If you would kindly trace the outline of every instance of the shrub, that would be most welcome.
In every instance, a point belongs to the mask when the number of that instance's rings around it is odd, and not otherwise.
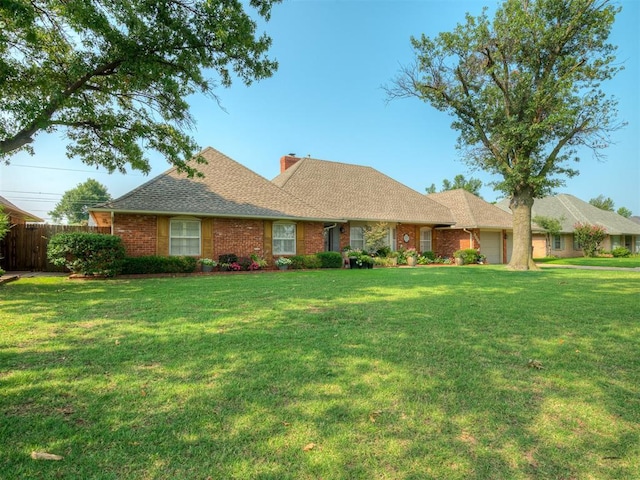
[[[472,248],[470,249],[457,250],[454,254],[454,257],[463,259],[464,264],[474,264],[478,262],[479,258],[479,254],[477,250]]]
[[[197,265],[197,261],[194,257],[176,256],[167,257],[163,256],[143,256],[139,257],[127,257],[123,260],[121,274],[150,274],[173,273],[190,273],[195,271]]]
[[[342,256],[339,252],[334,252],[328,251],[330,252],[320,252],[316,254],[316,255],[320,262],[322,268],[341,268],[343,261]]]
[[[623,247],[617,247],[611,251],[612,256],[617,258],[620,257],[628,257],[632,254],[631,253],[627,248]]]
[[[230,253],[231,254],[221,254],[219,257],[219,264],[226,264],[237,263],[238,261],[238,256],[234,254]]]
[[[591,257],[595,256],[600,246],[600,243],[606,238],[607,234],[606,229],[599,225],[594,225],[578,223],[574,225],[574,236],[577,242],[582,249],[585,257]]]
[[[56,266],[64,266],[72,272],[88,275],[104,275],[113,276],[120,272],[125,253],[121,237],[116,236],[82,232],[58,233],[50,239],[47,249],[47,259]]]
[[[304,256],[300,255],[296,255],[288,257],[290,261],[291,259],[290,268],[295,269],[303,269],[304,267]]]
[[[321,261],[314,253],[310,255],[297,255],[289,257],[291,261],[290,265],[292,269],[315,269],[323,267]]]
[[[430,251],[426,251],[422,252],[421,256],[426,258],[432,261],[432,262],[435,261],[436,257],[435,253],[434,252],[429,250]]]

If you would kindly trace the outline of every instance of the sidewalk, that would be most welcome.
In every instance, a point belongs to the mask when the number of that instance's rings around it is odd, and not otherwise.
[[[48,272],[26,271],[8,271],[0,277],[0,284],[6,283],[17,280],[20,278],[47,277],[57,277],[68,276],[68,273],[60,272]]]

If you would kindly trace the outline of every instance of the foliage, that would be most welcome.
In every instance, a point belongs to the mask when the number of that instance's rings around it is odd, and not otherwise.
[[[125,254],[125,250],[120,236],[98,234],[82,232],[58,233],[49,240],[47,250],[47,259],[56,266],[64,266],[72,272],[88,275],[102,275],[113,276],[120,272]]]
[[[451,182],[447,179],[443,179],[441,192],[458,189],[463,189],[481,198],[480,191],[483,185],[482,180],[472,177],[467,180],[462,174],[457,174]],[[430,194],[432,193],[436,193],[436,188],[434,183],[430,187],[426,188],[426,192]]]
[[[535,269],[531,256],[531,207],[535,198],[540,198],[564,183],[563,178],[577,175],[570,162],[578,160],[577,149],[582,146],[592,149],[596,157],[609,142],[609,134],[621,126],[616,120],[617,101],[600,90],[602,83],[612,78],[623,66],[615,61],[615,48],[607,40],[619,8],[607,1],[577,0],[570,2],[506,0],[497,8],[493,21],[488,18],[486,9],[477,18],[467,14],[466,23],[432,38],[423,36],[411,39],[416,56],[414,65],[405,67],[386,90],[389,99],[415,97],[452,116],[452,127],[459,132],[458,147],[465,150],[465,158],[470,165],[501,177],[495,186],[509,197],[514,220],[514,247],[510,266],[514,269]]]
[[[87,224],[89,217],[89,208],[97,204],[111,200],[107,187],[93,179],[88,180],[79,184],[74,188],[65,192],[62,197],[53,210],[49,212],[54,222],[59,222],[65,217],[69,224]]]
[[[327,251],[329,252],[318,252],[316,255],[320,261],[321,268],[342,268],[343,262],[342,255],[338,252]]]
[[[292,265],[294,263],[293,258],[296,257],[296,261],[299,257],[301,265],[303,263],[302,258],[302,256],[295,256],[290,258],[286,257],[280,257],[275,260],[275,265],[279,267]]]
[[[614,211],[614,201],[609,197],[605,198],[602,194],[597,197],[590,199],[589,202],[592,205],[600,209],[607,211]]]
[[[578,223],[574,225],[574,238],[582,250],[585,257],[592,257],[596,255],[599,249],[601,243],[607,236],[607,231],[603,226],[597,225],[592,225],[585,223]]]
[[[268,264],[267,260],[260,256],[254,253],[250,257],[253,262],[257,265],[259,269],[263,269],[267,267],[269,265]]]
[[[208,258],[200,258],[197,262],[204,266],[209,266],[213,267],[217,266],[217,262],[215,260]]]
[[[365,245],[365,250],[375,252],[386,246],[389,229],[388,223],[384,222],[379,222],[374,225],[367,225],[364,227]]]
[[[638,448],[638,357],[637,272],[548,269],[529,276],[491,266],[484,268],[379,269],[372,272],[306,271],[291,275],[277,274],[71,282],[64,278],[25,278],[2,286],[0,356],[3,463],[0,469],[6,478],[97,479],[351,479],[640,479],[640,452]],[[34,450],[60,454],[66,458],[58,462],[31,461],[28,454]],[[529,358],[542,362],[543,370],[527,368]]]
[[[184,256],[159,256],[153,255],[151,256],[129,257],[124,258],[122,265],[121,274],[152,274],[175,273],[191,273],[195,271],[198,262],[194,257]]]
[[[219,255],[219,259],[218,260],[219,264],[228,264],[236,262],[238,262],[238,257],[237,255],[232,253],[227,253],[229,254],[223,254]]]
[[[419,254],[418,255],[418,251],[414,248],[412,247],[403,251],[404,255],[407,258],[411,257],[413,258],[417,258]]]
[[[8,217],[8,215],[4,213],[4,209],[2,205],[0,205],[0,239],[1,241],[8,232],[10,227],[9,215]]]
[[[249,85],[254,81],[270,77],[278,65],[266,56],[272,40],[265,34],[258,36],[256,21],[243,8],[249,3],[265,21],[270,17],[271,6],[279,0],[221,1],[200,0],[149,2],[113,2],[100,0],[66,2],[3,2],[0,6],[0,112],[0,161],[21,150],[32,151],[30,144],[39,132],[63,131],[71,141],[67,148],[68,157],[79,157],[84,163],[124,172],[127,165],[147,173],[150,169],[148,158],[150,150],[158,151],[172,164],[192,175],[196,171],[187,163],[197,148],[194,140],[184,132],[194,125],[187,101],[188,96],[198,93],[211,97],[217,84],[228,87],[234,77]],[[212,80],[204,75],[216,75]]]
[[[611,252],[612,256],[616,258],[624,258],[629,257],[631,256],[631,252],[627,248],[623,247],[615,247]]]
[[[538,215],[533,218],[534,222],[543,229],[545,230],[546,236],[546,254],[548,257],[551,253],[551,241],[552,237],[560,234],[562,230],[561,219],[560,219]]]
[[[475,249],[472,248],[468,249],[463,249],[455,251],[453,255],[456,258],[461,258],[464,264],[473,264],[477,263],[480,259],[480,253]]]
[[[632,216],[633,212],[629,209],[623,206],[623,207],[618,208],[617,213],[622,216],[626,218],[628,218]]]
[[[430,260],[434,261],[436,258],[436,254],[432,251],[428,250],[421,253],[421,256]]]

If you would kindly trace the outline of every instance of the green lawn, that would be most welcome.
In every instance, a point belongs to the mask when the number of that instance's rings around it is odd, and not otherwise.
[[[136,280],[74,281],[61,278],[23,279],[0,287],[0,478],[142,479],[640,479],[640,273],[632,271],[547,270],[517,273],[495,266],[330,271],[304,271]],[[62,455],[62,461],[33,460],[32,451]]]
[[[640,268],[640,256],[638,255],[625,258],[599,257],[591,257],[587,258],[583,257],[569,258],[553,258],[535,259],[536,263],[545,264],[567,265],[582,266],[614,267],[619,268]]]

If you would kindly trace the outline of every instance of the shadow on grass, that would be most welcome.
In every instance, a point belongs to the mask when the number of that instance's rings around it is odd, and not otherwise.
[[[500,478],[631,478],[638,473],[638,369],[634,292],[637,296],[636,278],[555,272],[506,272],[496,268],[304,272],[286,275],[72,284],[63,282],[27,285],[12,290],[3,305],[2,322],[14,329],[0,351],[3,421],[0,442],[11,447],[0,463],[0,471],[28,477],[159,478]],[[51,449],[65,456],[64,462],[39,463],[27,458],[30,450]],[[529,368],[529,358],[541,362],[543,369]]]

